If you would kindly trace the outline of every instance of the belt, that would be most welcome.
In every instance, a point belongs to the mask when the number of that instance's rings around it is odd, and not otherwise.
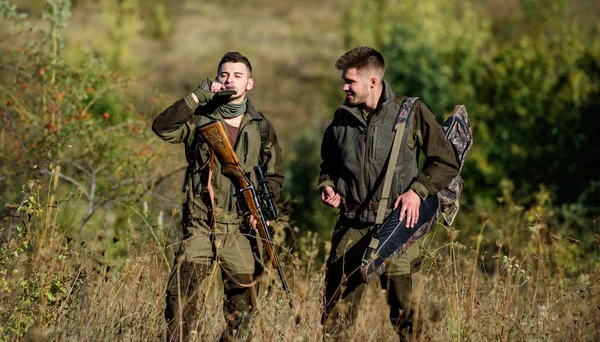
[[[365,210],[370,211],[376,211],[379,207],[379,203],[381,202],[370,202],[365,206],[364,204],[350,205],[349,205],[344,202],[343,204],[342,202],[342,207],[343,211],[347,212],[350,211],[354,211],[362,207],[364,207]]]

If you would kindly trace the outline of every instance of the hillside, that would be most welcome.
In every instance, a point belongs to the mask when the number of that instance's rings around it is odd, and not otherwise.
[[[250,95],[257,107],[270,118],[283,137],[288,137],[298,132],[298,127],[306,127],[323,117],[325,110],[324,88],[337,81],[339,74],[333,67],[334,60],[344,52],[341,42],[341,12],[337,8],[339,1],[296,1],[287,0],[278,2],[262,1],[172,1],[169,10],[171,30],[165,38],[155,39],[147,34],[151,23],[141,21],[137,30],[131,37],[121,58],[124,71],[148,75],[146,83],[141,85],[142,99],[149,100],[147,93],[163,92],[175,99],[188,93],[205,77],[215,77],[218,60],[226,51],[239,51],[248,56],[253,66],[256,84]],[[70,44],[91,47],[100,55],[106,54],[104,47],[111,44],[111,34],[102,2],[91,2],[74,8],[67,32]]]
[[[423,264],[414,277],[414,299],[422,304],[415,314],[422,319],[426,341],[598,341],[600,332],[600,180],[593,170],[600,154],[600,100],[600,27],[595,23],[600,13],[600,4],[591,0],[438,1],[434,0],[235,1],[117,0],[24,0],[14,2],[30,19],[19,16],[6,0],[0,2],[0,149],[0,341],[157,341],[164,332],[165,287],[181,240],[181,181],[185,164],[182,146],[162,142],[151,129],[152,120],[166,106],[193,90],[201,79],[214,76],[216,64],[225,51],[236,50],[248,55],[254,66],[256,86],[251,92],[252,101],[273,121],[283,145],[286,177],[278,221],[272,222],[272,235],[296,308],[290,310],[276,273],[268,266],[262,278],[253,331],[259,341],[323,341],[321,321],[325,257],[329,251],[337,211],[322,204],[314,186],[319,170],[322,129],[343,96],[334,61],[349,45],[376,45],[389,60],[386,77],[396,92],[420,96],[439,119],[458,102],[467,105],[476,141],[462,173],[465,183],[459,214],[451,227],[438,223],[419,241]],[[395,340],[380,282],[368,286],[357,323],[349,332],[357,342]],[[223,329],[223,288],[216,273],[210,277],[198,340],[216,340]]]

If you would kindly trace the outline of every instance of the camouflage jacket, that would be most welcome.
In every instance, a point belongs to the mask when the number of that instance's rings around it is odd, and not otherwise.
[[[381,198],[386,165],[394,138],[394,126],[400,105],[405,96],[400,96],[394,102],[395,95],[388,83],[384,81],[384,89],[377,109],[367,117],[361,113],[360,108],[343,105],[336,110],[332,123],[328,126],[324,135],[321,150],[322,162],[318,188],[329,185],[345,199],[340,208],[342,217],[349,219],[357,219],[361,222],[374,223],[377,205]],[[393,178],[388,206],[389,209],[397,197],[411,188],[423,199],[435,194],[452,180],[458,173],[459,166],[452,148],[444,136],[443,130],[432,114],[422,101],[417,100],[408,119]],[[419,157],[421,152],[426,156],[420,173],[419,171]]]
[[[183,188],[186,199],[184,205],[184,218],[206,220],[208,216],[208,209],[211,205],[207,190],[209,170],[210,149],[197,132],[195,128],[211,121],[218,120],[226,127],[224,120],[217,110],[216,104],[211,100],[197,104],[191,94],[171,105],[156,117],[153,124],[153,131],[164,140],[170,143],[184,143],[188,163]],[[262,152],[259,121],[266,120],[262,114],[257,111],[248,98],[246,112],[240,126],[234,149],[243,170],[250,173],[250,179],[257,187],[258,185],[254,169],[260,162],[262,157],[267,180],[267,186],[277,199],[283,184],[284,174],[282,154],[274,128],[268,121],[268,136]],[[221,167],[216,157],[211,182],[214,192],[215,207],[214,212],[216,222],[230,222],[239,221],[243,213],[239,212],[234,187],[230,180],[221,174]]]

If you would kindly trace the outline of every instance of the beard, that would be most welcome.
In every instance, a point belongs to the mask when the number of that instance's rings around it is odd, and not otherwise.
[[[362,104],[367,100],[368,96],[368,86],[364,86],[361,92],[358,93],[356,92],[347,93],[345,103],[351,107],[355,107]]]

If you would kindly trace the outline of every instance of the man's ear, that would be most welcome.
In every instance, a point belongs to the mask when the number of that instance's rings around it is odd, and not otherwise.
[[[375,87],[379,82],[379,79],[377,77],[373,76],[369,78],[369,85],[371,89]]]
[[[254,84],[254,80],[253,78],[249,78],[248,81],[246,88],[247,92],[248,91],[252,89]]]

